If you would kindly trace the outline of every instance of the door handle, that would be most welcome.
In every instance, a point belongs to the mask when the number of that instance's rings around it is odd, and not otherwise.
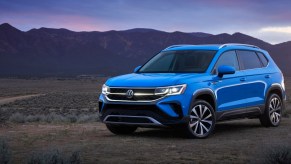
[[[265,78],[270,78],[272,76],[268,75],[265,75]]]
[[[240,81],[242,81],[242,82],[247,80],[245,79],[247,78],[241,78]]]
[[[213,85],[214,85],[222,81],[213,81],[209,83]]]

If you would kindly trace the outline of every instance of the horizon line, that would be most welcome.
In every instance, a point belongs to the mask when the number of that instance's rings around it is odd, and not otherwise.
[[[1,23],[0,26],[2,26],[6,24],[22,32],[28,32],[32,30],[48,29],[61,30],[66,30],[72,32],[114,32],[114,31],[118,32],[134,30],[149,30],[161,32],[168,33],[179,33],[192,34],[199,33],[208,35],[213,36],[221,35],[225,34],[230,35],[240,34],[255,38],[256,39],[260,40],[271,45],[276,45],[288,42],[291,42],[291,40],[278,43],[274,44],[271,43],[266,41],[241,32],[235,32],[231,34],[226,32],[222,32],[222,33],[215,34],[204,32],[199,31],[193,32],[175,31],[167,31],[159,30],[151,28],[147,28],[139,27],[128,29],[118,30],[110,29],[112,30],[100,31],[86,31],[72,30],[67,28],[61,27],[62,28],[52,27],[46,27],[32,28],[28,30],[22,30],[18,28],[7,22],[3,22],[5,23]],[[209,36],[204,36],[207,37]]]

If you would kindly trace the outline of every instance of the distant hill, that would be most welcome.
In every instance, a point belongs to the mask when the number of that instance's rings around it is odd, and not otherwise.
[[[203,44],[238,43],[253,44],[269,51],[275,60],[286,75],[291,76],[291,71],[289,71],[288,64],[291,63],[291,42],[287,42],[275,45],[273,45],[253,37],[240,33],[215,35],[198,32],[193,33],[175,32],[170,33],[151,29],[144,29],[140,28],[122,31],[92,32],[76,32],[65,29],[55,29],[47,28],[33,29],[26,32],[21,31],[6,23],[0,25],[0,76],[16,76],[20,75],[29,76],[61,76],[85,74],[113,75],[131,72],[137,66],[142,64],[165,47],[175,44]]]

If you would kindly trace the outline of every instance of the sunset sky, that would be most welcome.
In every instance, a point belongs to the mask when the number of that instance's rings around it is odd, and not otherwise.
[[[291,40],[291,0],[282,0],[278,1],[272,0],[203,0],[199,1],[189,0],[48,0],[44,1],[40,0],[0,0],[0,24],[7,23],[24,31],[34,28],[46,27],[53,28],[64,28],[76,31],[97,31],[120,30],[135,28],[150,28],[170,32],[176,31],[189,32],[204,32],[213,34],[241,32],[256,37],[273,44]]]

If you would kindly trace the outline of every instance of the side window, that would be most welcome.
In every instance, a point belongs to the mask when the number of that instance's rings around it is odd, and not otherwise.
[[[264,54],[260,53],[262,52],[257,52],[257,54],[259,57],[264,67],[266,67],[268,65],[268,61]]]
[[[238,60],[237,59],[236,52],[234,51],[228,51],[224,53],[219,57],[219,58],[215,66],[215,70],[216,69],[220,66],[222,65],[226,65],[231,66],[235,68],[235,70],[239,70]]]
[[[258,57],[256,53],[252,51],[243,51],[239,50],[237,52],[238,54],[238,58],[241,65],[242,69],[248,69],[261,68],[262,66],[262,64]]]

